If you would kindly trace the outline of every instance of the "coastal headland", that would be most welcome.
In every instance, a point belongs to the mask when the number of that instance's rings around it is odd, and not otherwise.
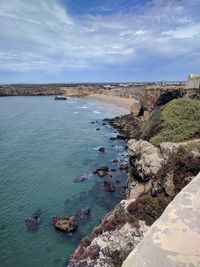
[[[21,95],[63,95],[73,97],[85,97],[102,101],[121,106],[130,111],[128,114],[111,119],[104,119],[119,131],[117,138],[126,140],[129,157],[128,172],[128,178],[126,190],[126,198],[122,201],[102,219],[101,223],[86,237],[81,240],[80,244],[68,260],[67,267],[93,266],[112,267],[125,266],[143,266],[146,255],[142,254],[141,249],[147,249],[147,243],[152,237],[151,233],[159,236],[159,251],[163,256],[156,257],[156,253],[151,258],[152,266],[161,266],[161,263],[166,255],[165,250],[172,250],[169,256],[173,258],[170,266],[189,264],[193,266],[199,266],[200,261],[195,245],[189,250],[190,257],[184,257],[184,251],[188,249],[188,244],[171,243],[163,239],[162,231],[168,232],[172,230],[162,217],[169,221],[173,219],[173,223],[180,223],[185,217],[180,214],[176,207],[184,208],[184,212],[191,207],[192,199],[196,200],[199,195],[199,190],[194,191],[191,184],[187,192],[187,185],[194,182],[194,187],[198,178],[198,174],[200,170],[200,93],[199,89],[186,89],[184,85],[138,85],[122,88],[117,86],[108,90],[101,86],[87,86],[53,87],[23,87],[18,91],[15,86],[0,88],[0,96]],[[200,232],[200,227],[196,223],[194,229],[188,224],[183,228],[184,236],[195,242],[194,236]],[[186,198],[188,193],[196,195],[187,203]],[[195,210],[192,214],[194,220],[198,214]],[[138,264],[134,265],[134,256]],[[184,207],[182,207],[180,201],[183,201]],[[162,228],[158,222],[163,222]],[[151,246],[152,252],[156,250]],[[184,187],[186,191],[181,192]]]

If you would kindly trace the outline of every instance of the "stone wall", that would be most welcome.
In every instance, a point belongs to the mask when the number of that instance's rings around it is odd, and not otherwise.
[[[189,89],[200,89],[200,75],[196,75],[192,74],[193,75],[189,75],[188,78],[186,85],[186,88]]]
[[[149,266],[158,267],[162,266],[171,267],[181,266],[188,267],[200,267],[200,200],[199,202],[200,195],[200,172],[174,199],[168,206],[161,216],[151,227],[144,238],[140,243],[129,255],[121,267],[136,267]]]

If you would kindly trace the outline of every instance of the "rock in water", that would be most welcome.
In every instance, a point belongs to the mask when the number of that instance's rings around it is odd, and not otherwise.
[[[81,175],[76,177],[75,176],[74,181],[75,183],[82,182],[86,181],[87,179],[87,177],[83,175]]]
[[[115,192],[115,184],[114,186],[111,182],[107,181],[104,181],[104,185],[105,189],[109,192]]]
[[[76,218],[81,220],[82,219],[86,219],[90,217],[91,213],[91,212],[90,208],[84,208],[86,209],[82,209],[76,216]]]
[[[100,147],[98,150],[99,152],[104,153],[105,153],[105,148],[104,147]]]
[[[32,216],[25,220],[26,225],[27,229],[27,231],[32,232],[36,232],[38,230],[40,222],[41,222],[41,210],[39,209],[35,211],[32,215]]]
[[[62,231],[66,233],[68,233],[76,231],[78,225],[77,220],[75,216],[70,216],[72,217],[53,217],[53,222],[54,226],[57,230]]]
[[[55,100],[65,100],[68,99],[64,96],[55,96]]]
[[[97,174],[98,176],[103,177],[107,175],[109,170],[107,166],[101,166],[100,168],[96,169],[93,173],[93,174]]]

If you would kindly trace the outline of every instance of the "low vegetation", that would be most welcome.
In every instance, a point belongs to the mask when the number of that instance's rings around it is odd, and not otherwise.
[[[193,154],[192,152],[188,152],[184,147],[179,147],[178,151],[171,156],[166,163],[164,163],[162,167],[159,171],[157,175],[157,179],[161,179],[161,185],[165,179],[167,173],[173,172],[173,182],[175,187],[174,189],[174,193],[175,195],[181,191],[190,181],[191,179],[199,173],[200,169],[200,156],[198,155]]]
[[[172,142],[179,142],[191,139],[200,137],[200,101],[186,98],[180,98],[182,99],[177,99],[170,102],[162,108],[154,111],[151,116],[148,122],[144,123],[141,130],[142,133],[140,137],[149,141],[155,145],[159,145],[160,143],[169,141]]]

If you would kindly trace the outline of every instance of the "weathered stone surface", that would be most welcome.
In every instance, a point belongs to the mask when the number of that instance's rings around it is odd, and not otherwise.
[[[75,216],[70,216],[72,217],[53,217],[53,221],[54,227],[58,230],[68,233],[70,232],[74,232],[77,228],[78,224],[77,225],[77,220]]]
[[[195,143],[200,144],[200,140],[198,139],[194,139],[196,140],[192,140],[183,142],[176,143],[170,142],[164,142],[160,144],[160,150],[162,154],[162,156],[166,159],[168,159],[172,154],[177,152],[179,147],[193,144]],[[193,146],[193,151],[195,151],[195,146]],[[197,151],[198,153],[198,150]]]
[[[186,84],[186,88],[189,89],[200,89],[200,74],[190,74],[188,77],[187,83]]]
[[[135,173],[137,173],[137,179],[144,181],[147,181],[157,174],[158,171],[161,167],[164,160],[158,148],[154,146],[150,143],[146,141],[142,140],[136,141],[138,140],[132,139],[128,141],[128,152],[130,157],[132,157],[132,165],[135,169]]]
[[[134,100],[134,102],[131,107],[131,113],[134,117],[138,117],[140,113],[142,106],[140,101],[136,100]]]
[[[200,200],[199,202],[200,194],[200,172],[174,199],[168,206],[159,219],[154,223],[138,246],[132,251],[123,264],[122,267],[136,267],[151,266],[156,267],[165,266],[169,267],[184,266],[188,266],[195,267],[200,266]]]
[[[101,225],[93,230],[93,237],[88,237],[83,239],[81,243],[75,252],[70,258],[67,266],[70,267],[92,266],[93,267],[113,267],[120,266],[124,260],[130,252],[140,241],[144,235],[147,231],[149,227],[142,221],[135,223],[135,221],[131,220],[131,215],[128,211],[127,208],[131,201],[129,200],[123,200],[109,213],[106,216],[102,221]]]

